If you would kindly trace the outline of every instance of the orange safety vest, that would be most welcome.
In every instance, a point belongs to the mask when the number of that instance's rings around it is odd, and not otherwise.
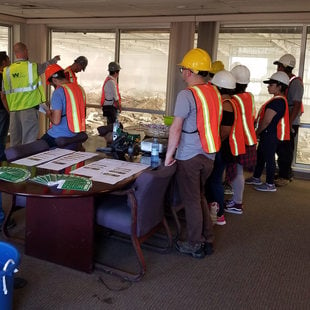
[[[298,79],[299,79],[303,86],[303,82],[301,78],[297,76],[294,75],[290,78],[288,88],[286,89],[285,96],[287,97],[288,92],[289,88],[290,85],[293,80],[297,78]],[[302,101],[301,104],[301,108],[300,112],[301,114],[304,113],[304,107]]]
[[[70,83],[76,83],[77,85],[77,78],[74,72],[72,70],[70,65],[69,67],[68,67],[64,70],[66,78]]]
[[[256,114],[254,98],[252,94],[248,92],[243,92],[245,93],[240,93],[233,96],[240,108],[243,126],[243,130],[244,140],[246,145],[251,146],[257,144],[257,139],[255,131],[254,124]]]
[[[231,99],[227,99],[224,101],[228,100],[232,105],[234,113],[234,122],[231,128],[229,136],[229,143],[231,151],[231,153],[235,156],[241,155],[246,153],[245,142],[244,138],[243,129],[242,114],[240,106],[236,100],[236,99],[232,98]]]
[[[285,111],[284,115],[280,120],[277,125],[277,136],[278,140],[282,141],[286,140],[290,140],[290,135],[289,116],[289,112],[287,100],[285,96],[274,96],[269,100],[265,103],[263,105],[260,109],[258,113],[258,115],[256,119],[256,129],[257,129],[261,120],[263,119],[267,105],[273,100],[277,98],[282,98],[285,102]]]
[[[115,99],[114,101],[114,97],[111,101],[113,100],[113,103],[114,107],[120,110],[121,110],[121,96],[120,96],[118,83],[116,83],[114,79],[110,76],[108,76],[105,80],[103,85],[102,88],[101,107],[102,105],[103,107],[105,99],[105,95],[104,88],[106,84],[109,80],[112,80],[114,82],[116,89],[117,94],[119,99],[118,101],[118,105],[117,106]]]
[[[85,93],[83,89],[80,85],[73,83],[62,84],[61,86],[64,90],[66,101],[66,114],[69,130],[76,133],[86,130],[85,121],[85,116],[86,100]]]
[[[193,93],[196,105],[197,113],[196,120],[197,118],[197,128],[202,146],[202,147],[206,153],[214,153],[219,151],[221,145],[220,130],[220,124],[222,117],[222,106],[221,97],[216,87],[208,84],[201,84],[187,88]]]

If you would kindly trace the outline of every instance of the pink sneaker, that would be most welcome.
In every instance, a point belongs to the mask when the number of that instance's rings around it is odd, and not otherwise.
[[[216,225],[225,225],[226,223],[226,221],[224,215],[223,215],[219,217],[217,217]]]

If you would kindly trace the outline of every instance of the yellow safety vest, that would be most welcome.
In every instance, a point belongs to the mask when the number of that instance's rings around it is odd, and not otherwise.
[[[5,68],[3,72],[4,93],[8,102],[8,106],[10,111],[18,111],[32,108],[39,105],[41,103],[46,101],[45,91],[43,87],[41,78],[38,74],[37,65],[36,63],[31,63],[28,61],[18,61]]]

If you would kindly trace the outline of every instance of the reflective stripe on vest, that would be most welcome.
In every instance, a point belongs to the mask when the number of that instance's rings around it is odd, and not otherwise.
[[[72,83],[67,83],[69,84],[64,84],[60,87],[63,87],[66,99],[66,115],[69,129],[73,132],[77,133],[85,130],[85,111],[86,103],[83,89],[78,84]]]
[[[197,127],[202,147],[206,153],[214,153],[219,151],[221,143],[220,134],[220,124],[222,116],[222,104],[220,94],[216,87],[206,84],[198,85],[189,88],[193,94],[195,99],[196,106],[197,112],[196,119],[197,117]]]
[[[72,70],[71,67],[69,67],[64,70],[66,78],[69,82],[73,83],[77,83],[77,78],[75,74]]]
[[[110,76],[108,76],[105,80],[103,85],[102,88],[101,105],[102,106],[103,106],[105,101],[112,101],[112,104],[110,105],[114,105],[116,109],[117,108],[121,109],[121,96],[120,96],[118,83],[116,83],[114,79]],[[109,80],[112,80],[114,85],[115,86],[118,97],[119,98],[118,103],[119,106],[116,105],[114,98],[110,100],[106,100],[105,97],[105,93],[104,88],[106,84]]]
[[[236,99],[231,98],[233,99],[227,99],[231,104],[233,108],[234,112],[234,122],[230,131],[229,137],[229,141],[231,152],[234,156],[237,156],[241,154],[245,154],[246,151],[243,130],[242,113],[239,105],[236,100]]]
[[[266,107],[269,103],[275,99],[283,99],[285,102],[285,111],[284,115],[279,121],[277,125],[277,137],[280,141],[289,140],[290,140],[290,135],[289,116],[289,112],[288,105],[286,97],[282,96],[274,96],[269,100],[265,103],[263,104],[258,113],[258,115],[256,121],[256,129],[258,128],[261,121],[264,117]]]
[[[253,95],[251,93],[245,92],[246,93],[242,93],[234,95],[233,98],[235,98],[241,110],[241,114],[242,118],[243,128],[245,144],[249,146],[255,145],[257,142],[257,140],[254,126],[255,116],[255,107]]]
[[[4,68],[3,77],[4,93],[5,93],[9,108],[10,111],[16,111],[28,109],[36,106],[41,103],[46,101],[45,92],[42,83],[41,79],[37,72],[37,64],[26,61],[21,61],[12,64],[9,66]]]

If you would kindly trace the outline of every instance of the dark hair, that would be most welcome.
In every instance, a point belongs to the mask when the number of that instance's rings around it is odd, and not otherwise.
[[[0,65],[2,65],[2,62],[8,59],[9,58],[5,51],[0,51]]]
[[[109,71],[109,73],[110,75],[114,75],[115,73],[119,73],[120,70],[115,70],[117,71]]]
[[[51,76],[50,77],[48,80],[51,84],[52,81],[52,78],[62,79],[66,79],[65,73],[64,70],[60,70],[56,72]]]
[[[210,72],[206,71],[200,71],[199,70],[198,75],[205,77],[209,75],[207,74]]]
[[[219,87],[217,86],[218,89],[221,95],[227,94],[229,95],[233,95],[235,93],[235,89],[230,89]]]
[[[280,89],[282,93],[286,93],[285,92],[288,87],[289,86],[280,82],[277,82],[277,86],[280,86]]]
[[[240,93],[244,93],[247,87],[247,84],[244,84],[236,83],[235,93],[237,94]]]

